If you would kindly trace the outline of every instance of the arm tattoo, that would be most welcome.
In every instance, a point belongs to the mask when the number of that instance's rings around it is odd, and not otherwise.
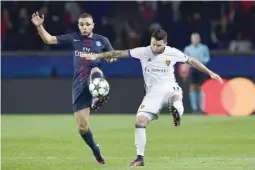
[[[120,50],[118,51],[111,51],[99,54],[99,58],[106,58],[104,59],[117,58],[128,57],[128,50]]]

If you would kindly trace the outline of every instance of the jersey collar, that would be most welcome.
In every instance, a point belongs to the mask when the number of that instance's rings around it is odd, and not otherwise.
[[[80,37],[82,37],[84,39],[95,39],[95,34],[93,32],[92,37],[87,37],[83,35],[79,32]]]

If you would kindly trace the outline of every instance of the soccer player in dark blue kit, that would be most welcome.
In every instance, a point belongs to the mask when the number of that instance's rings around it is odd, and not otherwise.
[[[68,44],[72,45],[74,50],[73,53],[74,68],[73,87],[72,96],[73,94],[73,111],[76,116],[78,126],[80,135],[87,144],[91,149],[96,159],[99,164],[105,164],[105,161],[102,155],[99,147],[94,140],[92,133],[88,125],[90,110],[98,110],[101,105],[108,99],[108,97],[102,98],[92,98],[88,88],[89,82],[95,78],[101,77],[102,78],[104,77],[103,73],[100,68],[100,60],[90,61],[82,58],[79,56],[83,53],[99,53],[108,51],[112,51],[113,49],[109,41],[106,37],[96,34],[92,33],[94,26],[92,15],[85,13],[81,15],[78,20],[78,25],[80,32],[76,32],[68,34],[57,36],[52,36],[45,30],[43,26],[44,16],[40,16],[38,12],[37,12],[32,15],[32,23],[36,26],[37,30],[43,41],[47,44]]]

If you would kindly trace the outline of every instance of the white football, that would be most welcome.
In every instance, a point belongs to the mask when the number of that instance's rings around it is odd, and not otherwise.
[[[96,78],[91,82],[90,82],[89,86],[89,90],[92,96],[95,97],[104,97],[108,95],[110,88],[108,82],[103,78]]]

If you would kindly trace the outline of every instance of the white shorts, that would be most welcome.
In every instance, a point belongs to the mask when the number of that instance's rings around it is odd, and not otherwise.
[[[142,115],[146,117],[151,121],[152,120],[157,119],[161,109],[166,105],[171,106],[172,104],[171,98],[175,95],[179,95],[182,96],[182,91],[181,87],[177,84],[174,85],[166,88],[157,88],[152,89],[148,92],[146,94],[138,110],[137,115],[138,116]]]

